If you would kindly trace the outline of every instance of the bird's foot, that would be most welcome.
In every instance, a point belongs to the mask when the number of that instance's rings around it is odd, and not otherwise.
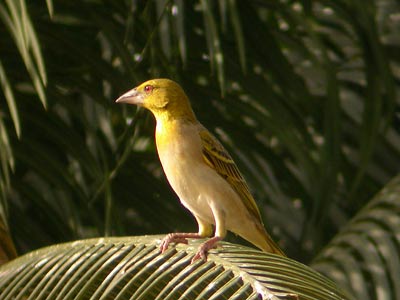
[[[221,240],[223,239],[215,235],[215,237],[211,238],[202,244],[200,246],[197,253],[196,254],[192,259],[191,262],[192,263],[199,259],[207,260],[207,255],[209,250],[215,248],[217,243]]]
[[[160,247],[160,251],[163,253],[167,250],[170,243],[177,243],[188,244],[188,238],[201,238],[201,236],[197,233],[169,233],[162,241]]]

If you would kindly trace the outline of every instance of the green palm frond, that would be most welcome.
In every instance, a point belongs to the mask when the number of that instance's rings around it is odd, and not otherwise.
[[[223,243],[215,250],[210,251],[207,262],[199,260],[191,264],[191,260],[195,254],[200,243],[197,241],[189,246],[180,245],[161,254],[158,248],[161,236],[143,236],[137,237],[96,239],[79,241],[47,247],[23,256],[5,265],[0,268],[0,295],[1,299],[16,298],[41,299],[164,299],[290,299],[309,300],[313,299],[338,300],[352,299],[340,290],[328,279],[307,267],[290,259],[227,243]]]
[[[359,299],[372,300],[396,299],[400,297],[400,288],[398,284],[400,269],[400,260],[399,256],[400,248],[400,203],[400,178],[398,175],[360,211],[319,255],[315,259],[312,264],[314,268],[333,279],[344,288],[350,291]]]
[[[6,0],[5,3],[0,5],[0,17],[2,22],[13,39],[16,46],[32,81],[34,87],[42,103],[46,108],[46,97],[45,88],[47,84],[47,74],[45,68],[44,60],[37,35],[29,14],[27,8],[25,0],[19,1],[12,1]]]

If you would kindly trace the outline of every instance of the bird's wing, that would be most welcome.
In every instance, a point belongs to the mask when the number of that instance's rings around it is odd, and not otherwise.
[[[260,213],[255,201],[251,194],[247,185],[237,166],[229,154],[218,140],[207,130],[203,127],[199,132],[201,138],[203,158],[207,164],[216,171],[219,175],[225,179],[239,196],[250,213],[262,223]]]

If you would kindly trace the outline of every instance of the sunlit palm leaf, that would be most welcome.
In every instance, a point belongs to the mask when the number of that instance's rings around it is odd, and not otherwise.
[[[43,105],[46,106],[46,100],[45,87],[47,83],[47,76],[44,65],[44,62],[40,48],[40,44],[37,37],[36,32],[30,19],[24,0],[20,1],[16,1],[6,0],[7,9],[5,5],[0,5],[0,17],[4,25],[6,26],[18,49],[38,95]]]
[[[30,253],[0,267],[0,298],[57,299],[161,299],[242,299],[297,299],[302,300],[321,299],[328,300],[341,299],[353,299],[341,291],[331,281],[305,266],[289,259],[265,253],[245,247],[224,243],[216,250],[210,251],[207,262],[199,260],[191,265],[191,260],[197,251],[198,241],[191,246],[179,245],[176,251],[173,247],[161,255],[158,248],[160,236],[147,236],[143,237],[116,238],[89,240],[57,245]]]
[[[351,291],[359,299],[371,300],[398,299],[400,295],[400,286],[395,283],[399,281],[400,267],[400,260],[399,256],[400,248],[400,176],[393,180],[364,208],[351,221],[318,256],[312,264],[314,268],[332,278],[343,287]]]

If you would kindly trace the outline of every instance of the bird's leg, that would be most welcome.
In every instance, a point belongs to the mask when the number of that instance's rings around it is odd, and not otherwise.
[[[196,221],[197,221],[199,230],[198,233],[171,233],[166,236],[161,243],[160,248],[161,252],[164,253],[167,249],[170,243],[179,243],[188,244],[188,238],[192,238],[197,239],[204,238],[212,235],[212,226],[199,217],[195,215]]]
[[[225,215],[223,211],[215,207],[211,207],[214,216],[215,224],[215,233],[214,237],[205,242],[201,245],[200,246],[197,253],[196,254],[192,259],[192,263],[197,260],[200,259],[207,260],[207,254],[209,250],[215,248],[217,243],[223,239],[226,235],[227,231],[225,225]]]

